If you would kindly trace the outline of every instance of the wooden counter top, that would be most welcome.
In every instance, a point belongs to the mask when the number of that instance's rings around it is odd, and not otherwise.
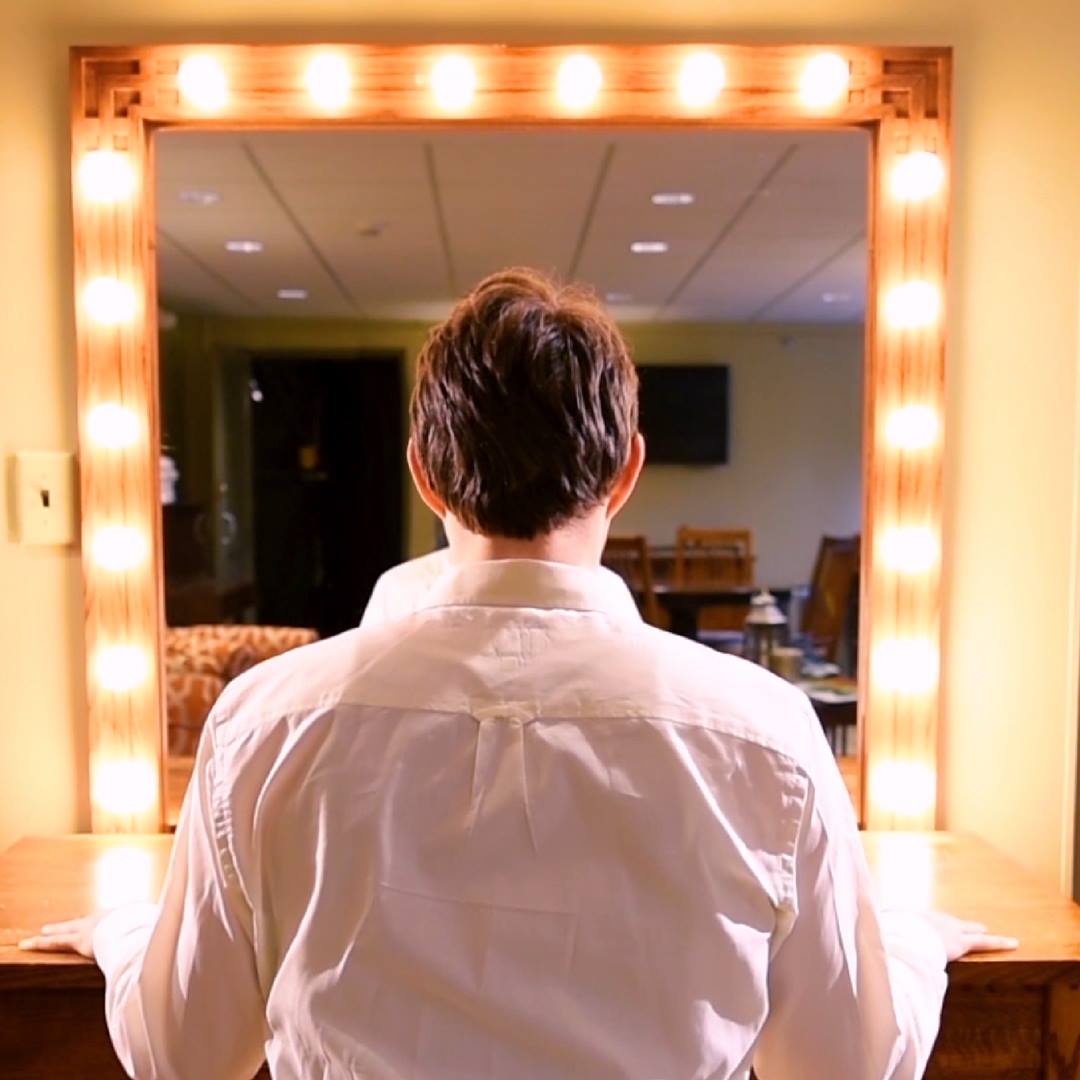
[[[1021,938],[1017,952],[968,958],[958,965],[990,963],[1068,964],[1080,961],[1080,906],[1041,884],[990,846],[975,838],[949,833],[863,833],[864,847],[887,906],[931,907],[987,923],[993,931]],[[93,965],[79,957],[21,952],[14,945],[45,923],[78,916],[94,909],[126,901],[155,899],[165,873],[173,837],[165,835],[139,836],[75,836],[22,839],[0,856],[0,969],[35,967],[77,967],[93,969]],[[0,982],[11,978],[10,971],[0,970]]]
[[[933,907],[986,923],[993,931],[1018,937],[1022,944],[1016,952],[966,958],[950,966],[950,987],[941,1034],[927,1077],[1014,1078],[1050,1076],[1062,1080],[1079,1078],[1080,1046],[1080,907],[1053,891],[979,839],[947,833],[866,833],[862,838],[886,905]],[[158,835],[117,837],[89,836],[23,839],[0,856],[0,994],[30,991],[36,998],[49,991],[100,991],[104,981],[94,964],[75,956],[19,952],[15,944],[47,922],[74,917],[101,906],[155,897],[166,870],[172,837]],[[0,1022],[0,1054],[5,1051],[4,1025]],[[38,1072],[24,1071],[13,1075],[36,1076]]]

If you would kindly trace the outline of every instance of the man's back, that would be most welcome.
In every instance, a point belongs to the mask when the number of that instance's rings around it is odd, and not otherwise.
[[[814,806],[845,796],[834,769],[819,769],[820,732],[797,692],[760,670],[643,625],[624,586],[593,570],[525,561],[478,563],[448,572],[413,617],[368,630],[361,629],[276,659],[237,682],[211,720],[188,815],[204,814],[219,859],[223,937],[249,937],[256,965],[250,979],[224,986],[179,943],[178,969],[207,980],[189,999],[233,1011],[238,1061],[244,1059],[242,1016],[268,1024],[267,1058],[278,1078],[329,1076],[422,1080],[745,1077],[775,1008],[791,1009],[771,1076],[884,1077],[899,1037],[889,1011],[864,1032],[854,996],[857,943],[836,938],[837,911],[826,911],[833,986],[822,986],[819,1003],[792,1004],[798,978],[777,985],[775,960],[797,920],[796,870]],[[786,1047],[827,1036],[824,1022],[857,1041],[794,1072]],[[842,830],[840,873],[855,835],[849,806],[827,805],[823,816]],[[191,912],[191,881],[177,897],[175,918],[206,922],[206,911]],[[794,951],[789,965],[795,973],[817,958]],[[249,1057],[266,1033],[247,1031]]]

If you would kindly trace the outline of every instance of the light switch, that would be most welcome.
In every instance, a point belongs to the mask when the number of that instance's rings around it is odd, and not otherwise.
[[[14,481],[16,518],[15,531],[18,542],[29,545],[64,545],[74,543],[76,538],[75,483],[74,454],[65,452],[20,452],[15,455]]]

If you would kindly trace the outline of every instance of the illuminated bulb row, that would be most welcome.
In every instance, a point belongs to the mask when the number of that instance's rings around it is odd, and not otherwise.
[[[147,650],[137,645],[119,644],[101,648],[97,654],[94,665],[95,675],[100,688],[113,693],[125,693],[135,689],[145,681],[150,672],[150,662]]]
[[[107,812],[119,815],[128,815],[142,813],[154,806],[158,796],[158,770],[155,762],[144,758],[129,758],[102,762],[94,766],[92,793],[94,804]]]
[[[933,768],[922,762],[894,760],[888,760],[877,763],[871,774],[868,789],[877,808],[885,812],[902,817],[918,817],[927,813],[933,808],[936,798],[936,777]],[[919,879],[923,884],[920,892],[927,892],[924,873]]]
[[[204,112],[218,112],[228,102],[228,78],[222,65],[210,55],[198,54],[184,59],[178,71],[178,89],[187,103]],[[850,78],[850,64],[836,53],[821,53],[807,61],[800,78],[800,95],[807,108],[818,109],[835,106],[845,98]],[[685,58],[677,76],[677,94],[687,108],[700,109],[713,105],[726,85],[726,70],[721,58],[708,51],[698,51]],[[334,112],[346,106],[353,83],[347,59],[338,53],[316,54],[305,69],[304,84],[315,105]],[[470,105],[478,82],[474,66],[465,56],[449,55],[436,62],[429,77],[432,93],[441,108],[458,112]],[[576,54],[563,61],[556,78],[556,94],[565,107],[572,110],[588,109],[597,99],[604,81],[598,61],[586,54]]]
[[[887,528],[883,533],[879,543],[879,561],[888,569],[904,575],[916,575],[926,573],[937,564],[940,554],[939,544],[936,532],[929,527],[917,526]]]
[[[879,643],[875,648],[871,657],[871,678],[876,687],[885,692],[902,695],[918,695],[930,693],[937,685],[939,674],[939,650],[930,639],[916,637],[888,639]]]

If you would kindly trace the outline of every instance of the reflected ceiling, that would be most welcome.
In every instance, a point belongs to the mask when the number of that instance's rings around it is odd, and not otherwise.
[[[444,315],[451,301],[481,276],[509,264],[528,264],[594,285],[622,319],[859,323],[865,305],[868,136],[860,131],[806,133],[668,130],[541,129],[160,133],[156,142],[160,293],[165,306],[237,316],[269,315],[430,320]],[[657,206],[651,200],[657,192],[689,192],[695,197],[691,205]],[[669,248],[662,254],[632,254],[634,241],[663,241]],[[263,250],[249,255],[225,249],[229,240],[259,241]],[[304,300],[279,299],[282,288],[307,292]]]

